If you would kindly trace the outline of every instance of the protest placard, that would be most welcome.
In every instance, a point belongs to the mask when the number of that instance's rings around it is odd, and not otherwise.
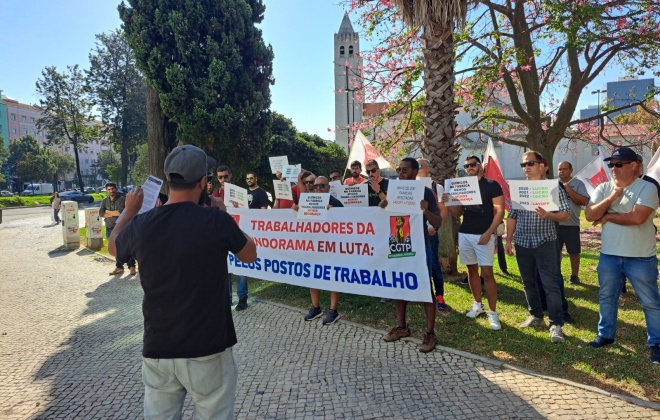
[[[290,182],[285,180],[283,181],[273,180],[273,185],[276,199],[293,200],[292,188]]]
[[[432,187],[433,181],[431,177],[420,177],[422,178],[417,178],[418,181],[422,181],[424,184],[424,186],[430,189],[432,189]]]
[[[442,202],[442,196],[444,193],[444,187],[440,184],[436,184],[436,191],[438,202]]]
[[[299,208],[297,214],[297,219],[306,219],[323,220],[327,219],[328,210],[327,208],[330,196],[329,194],[305,193],[301,193],[299,201]]]
[[[337,193],[336,198],[346,207],[368,207],[368,185],[365,181],[365,183],[354,185],[340,185],[336,187]]]
[[[287,165],[288,165],[288,157],[286,156],[277,156],[275,157],[269,157],[270,167],[273,175],[277,172],[283,172],[283,167]]]
[[[389,212],[399,212],[409,214],[422,214],[420,203],[424,198],[425,184],[424,180],[405,180],[393,179],[389,181],[387,193],[387,200],[388,204],[385,210]]]
[[[311,288],[410,301],[431,302],[429,274],[426,263],[426,251],[423,232],[423,216],[417,214],[409,215],[386,212],[376,206],[346,210],[332,208],[328,213],[326,220],[298,220],[296,213],[288,209],[278,209],[266,211],[228,208],[228,212],[234,217],[241,229],[256,242],[258,258],[252,264],[243,263],[230,254],[228,260],[229,271],[234,274]]]
[[[162,180],[156,177],[149,175],[142,187],[143,193],[143,199],[142,206],[137,214],[140,214],[152,209],[155,207],[163,182]]]
[[[341,181],[337,180],[335,181],[331,181],[329,182],[330,188],[330,192],[329,190],[330,195],[336,198],[337,198],[338,191],[338,187],[342,185]]]
[[[448,197],[448,201],[444,203],[446,206],[467,205],[478,205],[482,204],[478,179],[476,176],[470,176],[461,178],[447,179],[445,182],[445,192]]]
[[[248,208],[248,194],[246,189],[226,182],[225,181],[224,186],[225,193],[224,200],[225,206],[228,208],[233,207],[233,203],[236,202],[239,208]]]
[[[296,164],[298,165],[284,165],[283,167],[282,174],[282,178],[284,178],[288,180],[296,180],[301,170],[301,164]]]
[[[509,185],[511,196],[511,204],[513,209],[526,210],[534,211],[538,206],[547,211],[555,211],[559,210],[559,186],[557,180],[540,180],[530,181],[523,180],[519,181],[509,181]]]

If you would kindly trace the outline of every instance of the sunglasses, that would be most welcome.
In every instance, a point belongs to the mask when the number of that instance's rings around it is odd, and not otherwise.
[[[396,168],[396,172],[405,174],[412,168],[404,167],[398,167],[400,168]]]
[[[474,162],[472,163],[468,163],[463,165],[464,169],[476,167],[479,164]]]
[[[373,174],[371,173],[375,174],[376,173],[378,169],[376,168],[369,170],[368,168],[366,171],[367,174]]]
[[[314,182],[316,181],[304,181],[305,184],[310,185],[314,185]]]
[[[607,163],[608,168],[612,168],[616,167],[617,168],[621,168],[626,164],[632,163],[632,161],[627,161],[625,162],[618,162],[614,163],[610,162]]]
[[[216,179],[229,179],[230,177],[230,175],[221,175],[216,177],[218,178]]]
[[[532,167],[536,165],[537,163],[539,164],[542,162],[536,161],[528,161],[520,163],[520,167],[523,168],[527,166]]]
[[[330,177],[330,180],[333,181],[340,180],[341,178],[342,177],[338,175],[336,176]]]
[[[321,190],[325,188],[327,186],[329,186],[329,184],[323,184],[325,183],[320,184],[315,184],[309,187],[310,190],[314,190],[316,189]]]

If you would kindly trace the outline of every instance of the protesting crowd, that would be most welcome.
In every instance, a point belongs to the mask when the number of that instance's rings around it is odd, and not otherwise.
[[[389,259],[400,265],[411,264],[404,257],[414,258],[416,243],[425,249],[419,254],[429,278],[428,288],[422,291],[426,326],[419,352],[431,352],[436,346],[435,324],[437,314],[447,311],[438,249],[441,224],[450,216],[462,219],[457,239],[460,263],[468,268],[467,282],[474,297],[472,307],[464,309],[466,318],[487,317],[491,331],[503,329],[497,309],[497,280],[493,272],[494,255],[500,251],[516,258],[530,315],[521,328],[543,327],[547,313],[551,343],[565,342],[563,324],[577,322],[570,313],[560,266],[564,247],[571,262],[569,282],[578,284],[581,251],[580,220],[583,208],[586,220],[602,227],[601,251],[598,266],[600,316],[595,337],[588,345],[595,349],[612,344],[616,336],[618,301],[627,281],[633,287],[644,311],[652,363],[660,363],[660,302],[654,217],[659,204],[660,186],[642,177],[643,163],[632,149],[621,147],[604,159],[613,176],[589,194],[583,182],[573,177],[570,162],[558,163],[559,180],[547,180],[548,162],[539,152],[527,151],[522,155],[521,170],[527,184],[515,191],[524,191],[542,180],[554,185],[551,203],[537,206],[532,195],[529,202],[505,200],[509,185],[487,177],[480,156],[468,156],[462,164],[468,177],[474,179],[476,203],[457,202],[447,179],[444,188],[429,179],[429,161],[407,157],[396,165],[397,180],[383,178],[378,160],[352,161],[346,179],[342,181],[343,171],[333,170],[326,174],[314,173],[306,162],[291,181],[281,170],[274,171],[277,182],[284,182],[287,194],[272,198],[259,184],[258,174],[248,170],[245,177],[248,208],[259,212],[246,214],[239,211],[240,191],[234,189],[230,167],[216,165],[201,149],[187,145],[175,148],[166,159],[164,169],[170,192],[166,203],[139,215],[144,193],[137,187],[119,202],[111,193],[101,206],[108,230],[109,250],[117,259],[115,274],[122,272],[126,262],[133,275],[137,259],[143,289],[145,416],[159,417],[180,411],[186,391],[192,394],[197,410],[205,417],[232,417],[237,372],[231,349],[237,341],[232,318],[232,272],[272,268],[273,261],[262,257],[261,239],[245,234],[246,219],[263,228],[283,215],[270,209],[288,209],[302,221],[309,203],[322,197],[323,211],[360,215],[337,191],[338,186],[367,186],[364,205],[380,212],[393,211],[401,202],[393,190],[400,182],[416,180],[414,211],[418,218],[390,212]],[[339,267],[303,264],[300,268],[307,278],[317,278],[333,287],[316,287],[319,283],[308,282],[311,304],[304,321],[321,318],[324,326],[340,320],[338,283],[416,289],[418,276],[376,271],[355,273]],[[381,301],[395,300],[392,315],[397,323],[382,339],[389,343],[411,335],[406,312],[409,301],[401,291]],[[248,276],[236,274],[238,301],[236,311],[248,309]],[[330,307],[325,313],[320,304],[320,290],[330,290]],[[365,246],[362,256],[375,254],[380,248]],[[208,175],[210,170],[217,178],[217,189]],[[299,266],[289,263],[289,278]]]

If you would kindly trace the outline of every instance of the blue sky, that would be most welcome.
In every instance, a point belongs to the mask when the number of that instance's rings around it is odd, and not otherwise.
[[[272,45],[275,54],[274,69],[275,85],[271,87],[272,109],[292,119],[298,130],[317,134],[326,139],[334,139],[334,134],[326,131],[334,126],[333,35],[339,28],[344,12],[339,0],[264,0],[267,8],[262,26],[266,42]],[[88,55],[95,43],[94,35],[108,32],[120,27],[116,0],[5,0],[1,25],[5,37],[0,46],[0,87],[3,93],[24,103],[39,103],[35,90],[35,83],[44,67],[53,65],[62,70],[68,65],[78,64],[84,68],[88,68]],[[606,82],[615,80],[619,75],[617,70],[608,70],[597,79],[582,96],[578,109],[597,104],[596,95],[590,95],[590,91],[605,87]]]

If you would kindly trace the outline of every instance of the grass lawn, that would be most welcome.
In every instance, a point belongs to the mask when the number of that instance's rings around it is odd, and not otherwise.
[[[463,275],[445,279],[445,299],[451,310],[448,315],[436,317],[436,333],[441,345],[492,358],[521,367],[651,401],[660,402],[660,365],[650,364],[644,314],[631,286],[619,301],[619,321],[615,345],[595,350],[586,345],[595,337],[598,318],[598,283],[596,273],[600,228],[583,233],[583,249],[580,271],[581,285],[569,284],[570,264],[566,254],[562,261],[562,272],[566,281],[566,296],[569,301],[569,311],[578,322],[574,325],[564,326],[565,344],[552,344],[549,339],[548,326],[531,329],[522,329],[517,326],[529,316],[515,257],[507,257],[509,275],[502,274],[495,261],[495,273],[498,286],[498,311],[503,327],[502,331],[491,331],[485,316],[473,321],[463,315],[470,309],[473,299],[468,287],[460,285]],[[394,303],[381,303],[379,298],[342,294],[338,309],[343,318],[387,331],[396,324]],[[257,280],[250,280],[250,295],[306,309],[311,305],[308,289],[300,287]],[[421,304],[410,304],[408,311],[408,317],[413,335],[421,340],[425,327],[425,320]],[[327,309],[329,305],[329,294],[325,292],[321,294],[321,306]]]
[[[50,195],[46,196],[21,196],[15,195],[12,197],[0,197],[0,208],[13,207],[25,206],[29,206],[50,205]],[[94,198],[94,202],[99,202],[107,195],[104,193],[95,193],[91,194]]]

